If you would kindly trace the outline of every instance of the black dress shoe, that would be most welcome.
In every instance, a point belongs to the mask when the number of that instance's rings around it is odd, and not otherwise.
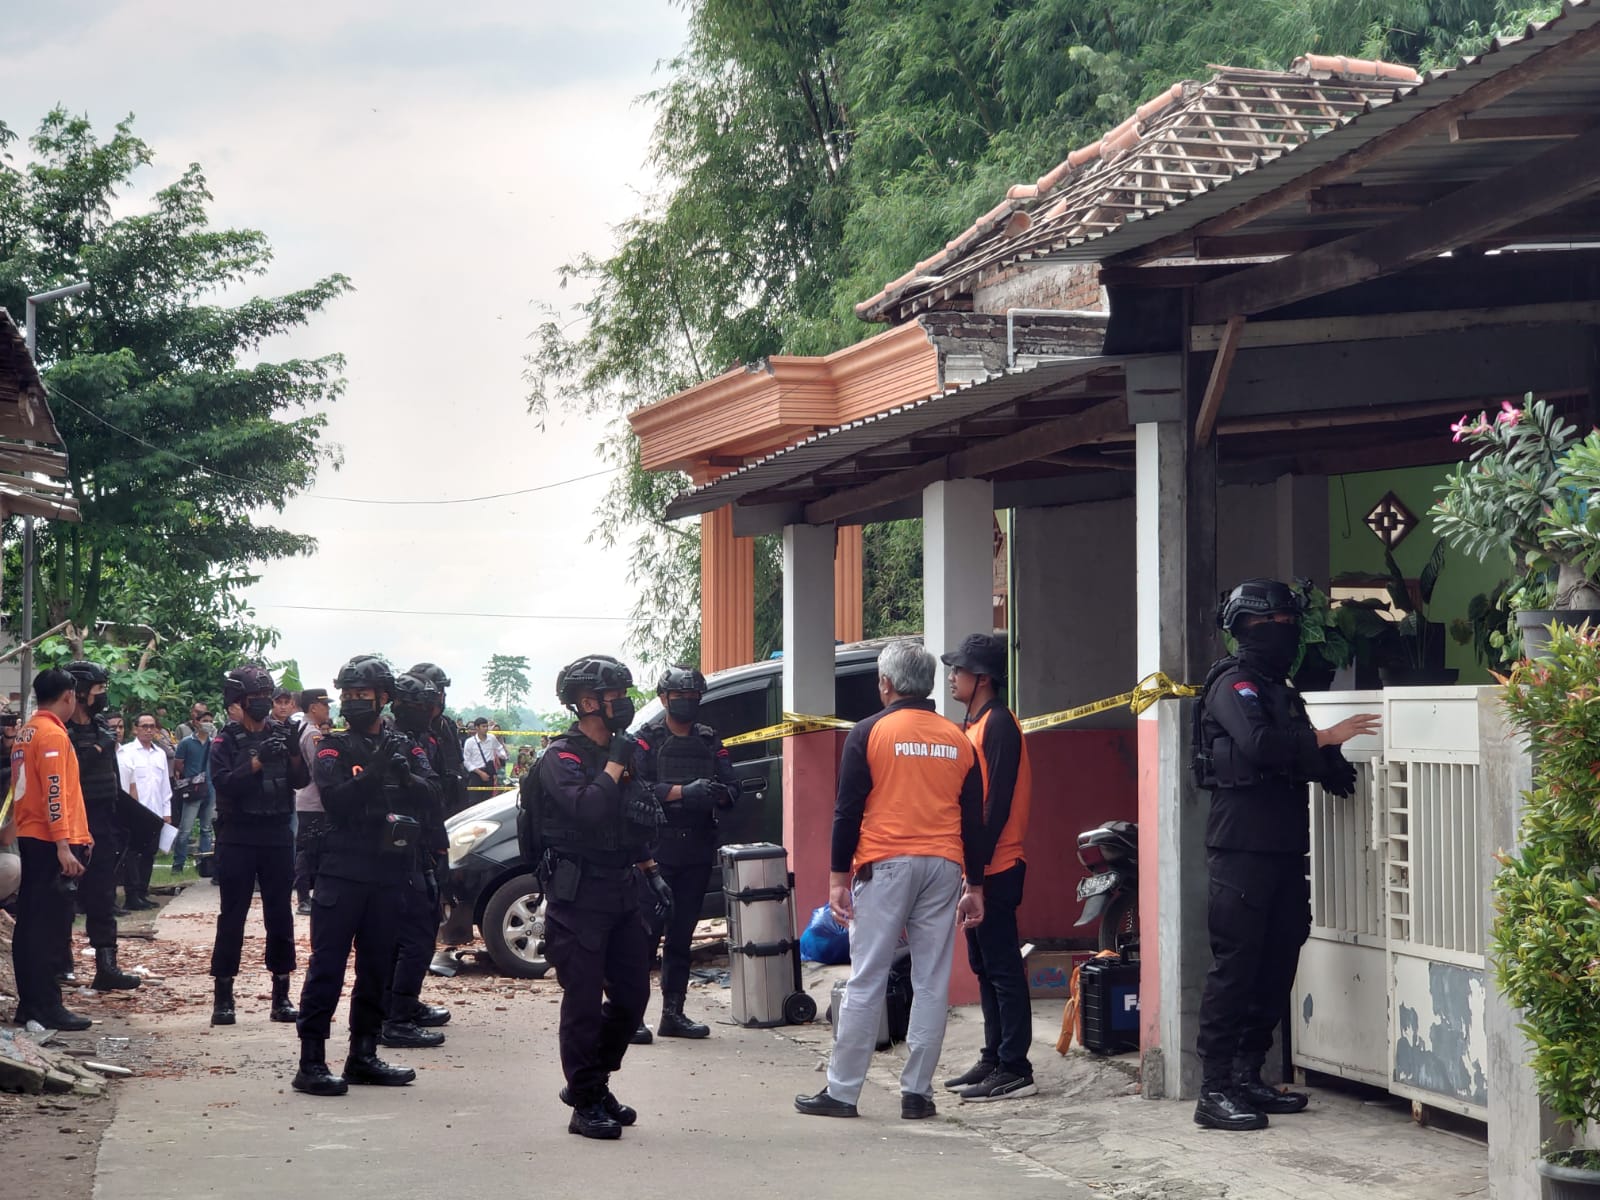
[[[1237,1097],[1231,1091],[1215,1090],[1202,1091],[1194,1115],[1194,1122],[1198,1125],[1214,1129],[1232,1131],[1246,1131],[1264,1129],[1269,1125],[1267,1116],[1253,1108]]]
[[[30,1019],[49,1029],[64,1032],[76,1032],[90,1029],[93,1023],[90,1018],[70,1011],[58,1002],[53,1008],[42,1010],[30,1010],[24,1020],[19,1018],[19,1024],[24,1023],[26,1019]]]
[[[649,1028],[641,1023],[629,1038],[630,1044],[635,1045],[650,1045],[653,1041],[653,1036]]]
[[[914,1120],[930,1118],[937,1115],[936,1105],[932,1098],[913,1093],[902,1093],[901,1100],[901,1115],[904,1120]]]
[[[1277,1115],[1300,1113],[1308,1107],[1310,1096],[1305,1093],[1280,1090],[1256,1079],[1237,1081],[1233,1090],[1235,1095],[1250,1107],[1261,1113]]]
[[[794,1102],[796,1110],[802,1114],[809,1115],[844,1118],[854,1118],[859,1115],[855,1104],[847,1103],[834,1099],[825,1087],[814,1096],[796,1096]]]
[[[446,1039],[444,1033],[431,1029],[424,1029],[411,1022],[388,1021],[383,1024],[379,1041],[382,1046],[393,1048],[433,1048],[443,1045]]]
[[[568,1127],[569,1132],[589,1138],[603,1140],[612,1140],[620,1138],[623,1126],[609,1114],[601,1104],[597,1103],[574,1108]]]
[[[608,1088],[599,1106],[620,1125],[624,1127],[630,1127],[636,1123],[638,1114],[634,1108],[620,1102]],[[570,1090],[564,1086],[559,1093],[560,1100],[569,1107],[573,1106]]]

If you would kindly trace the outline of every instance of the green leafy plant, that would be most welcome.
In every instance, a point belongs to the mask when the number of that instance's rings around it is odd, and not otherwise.
[[[1404,614],[1396,623],[1395,629],[1409,666],[1419,669],[1438,664],[1430,663],[1430,643],[1443,644],[1433,634],[1442,627],[1428,618],[1428,610],[1444,564],[1445,541],[1442,537],[1435,545],[1418,578],[1415,594],[1389,549],[1385,550],[1385,564],[1389,576],[1386,587],[1393,610]]]
[[[1452,638],[1459,644],[1471,647],[1478,663],[1494,672],[1503,672],[1520,653],[1508,656],[1508,628],[1515,630],[1514,612],[1510,598],[1513,588],[1511,581],[1501,581],[1488,594],[1479,593],[1470,600],[1466,616],[1453,619],[1449,627]]]
[[[1534,1048],[1530,1062],[1541,1097],[1560,1120],[1579,1130],[1600,1113],[1600,807],[1600,633],[1559,627],[1554,630],[1547,659],[1516,665],[1503,692],[1510,722],[1527,735],[1534,758],[1534,787],[1525,797],[1518,851],[1499,855],[1501,867],[1492,883],[1498,911],[1492,929],[1490,960],[1504,994],[1523,1012],[1522,1029]]]
[[[1593,503],[1600,494],[1600,429],[1580,440],[1575,429],[1549,403],[1529,396],[1521,409],[1505,401],[1492,421],[1487,413],[1463,418],[1452,427],[1456,440],[1472,447],[1469,459],[1458,466],[1437,490],[1442,496],[1432,509],[1433,527],[1449,545],[1485,561],[1495,552],[1506,553],[1519,571],[1556,573],[1555,610],[1600,608],[1600,514]]]

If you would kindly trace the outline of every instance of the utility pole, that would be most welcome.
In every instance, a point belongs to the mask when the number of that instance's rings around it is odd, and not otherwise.
[[[34,632],[33,598],[35,566],[35,536],[33,515],[25,515],[23,534],[23,641],[31,644]],[[27,351],[37,367],[36,342],[36,309],[40,305],[82,293],[91,286],[87,280],[28,296],[25,302],[25,338]],[[20,688],[22,715],[26,718],[32,707],[33,648],[28,643],[22,651]]]

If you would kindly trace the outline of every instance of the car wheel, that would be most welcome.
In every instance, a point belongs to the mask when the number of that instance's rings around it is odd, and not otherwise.
[[[541,885],[535,875],[529,873],[514,877],[497,888],[486,905],[481,931],[490,956],[501,973],[519,978],[540,979],[548,973],[550,966],[544,957],[545,903]]]

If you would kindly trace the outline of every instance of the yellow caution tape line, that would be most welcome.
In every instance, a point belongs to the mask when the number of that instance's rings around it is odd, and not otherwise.
[[[780,723],[723,739],[723,746],[729,747],[832,729],[850,729],[856,723],[836,717],[801,714],[785,712]]]
[[[1177,684],[1161,672],[1155,672],[1140,681],[1132,690],[1112,697],[1073,708],[1027,718],[1019,722],[1022,732],[1028,733],[1050,728],[1099,713],[1126,706],[1136,715],[1142,713],[1163,698],[1191,697],[1197,695],[1199,689],[1189,685]]]

